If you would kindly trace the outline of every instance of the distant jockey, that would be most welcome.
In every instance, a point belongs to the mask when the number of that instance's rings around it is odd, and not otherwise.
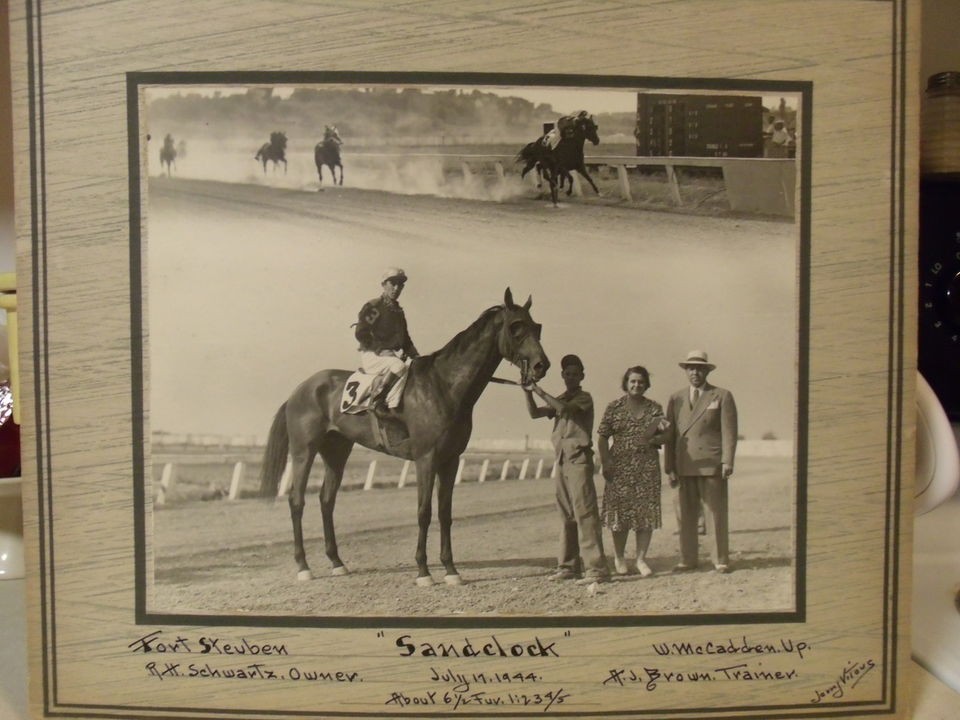
[[[589,112],[582,110],[575,113],[563,116],[559,118],[554,128],[545,134],[541,140],[541,142],[552,150],[556,149],[562,139],[572,137],[577,119],[588,117]]]

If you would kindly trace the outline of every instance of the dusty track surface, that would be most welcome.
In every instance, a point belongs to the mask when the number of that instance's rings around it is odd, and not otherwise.
[[[437,584],[429,589],[415,586],[416,488],[345,491],[338,500],[336,520],[340,553],[352,574],[332,578],[324,551],[318,501],[313,497],[305,512],[306,547],[316,579],[297,582],[288,509],[284,500],[196,503],[155,512],[156,581],[152,607],[165,612],[231,614],[436,616],[627,614],[758,612],[792,610],[793,564],[790,462],[785,460],[743,459],[731,486],[731,548],[736,571],[723,576],[712,573],[707,548],[701,548],[702,571],[686,574],[671,574],[678,550],[669,488],[663,492],[664,527],[655,532],[650,554],[654,577],[619,576],[592,595],[581,585],[548,583],[545,576],[553,568],[559,526],[551,479],[461,484],[455,491],[453,540],[456,562],[465,584],[459,587],[444,586],[439,562],[439,532],[434,519],[428,550]]]

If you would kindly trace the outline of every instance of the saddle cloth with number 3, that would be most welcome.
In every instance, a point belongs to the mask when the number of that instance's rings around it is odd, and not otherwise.
[[[349,376],[345,384],[340,405],[340,412],[347,414],[356,414],[366,411],[371,408],[370,402],[374,386],[382,381],[382,376],[365,373],[361,370],[357,370]]]

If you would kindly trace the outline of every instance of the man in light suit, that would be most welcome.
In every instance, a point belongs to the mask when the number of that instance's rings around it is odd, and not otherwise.
[[[680,540],[681,562],[673,569],[678,572],[694,570],[698,563],[698,518],[701,501],[706,508],[707,534],[713,537],[711,552],[714,567],[718,573],[730,573],[728,541],[728,478],[733,474],[737,435],[737,411],[733,396],[728,390],[707,383],[707,375],[715,368],[704,351],[694,349],[679,366],[686,372],[689,386],[671,395],[666,412],[672,431],[665,447],[664,464],[672,488],[678,488],[680,511]]]

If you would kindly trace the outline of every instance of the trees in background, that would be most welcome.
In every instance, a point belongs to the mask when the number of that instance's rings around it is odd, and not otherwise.
[[[555,121],[559,113],[549,105],[533,103],[521,97],[504,97],[476,89],[458,89],[427,91],[416,88],[297,88],[289,97],[281,98],[270,88],[251,88],[243,93],[205,95],[187,90],[180,94],[155,99],[149,105],[147,115],[151,127],[190,137],[260,137],[282,127],[290,137],[313,137],[322,135],[324,124],[336,124],[344,138],[437,137],[455,137],[464,135],[516,142],[536,136],[544,123]],[[635,120],[633,113],[597,114],[602,133],[631,134]]]

